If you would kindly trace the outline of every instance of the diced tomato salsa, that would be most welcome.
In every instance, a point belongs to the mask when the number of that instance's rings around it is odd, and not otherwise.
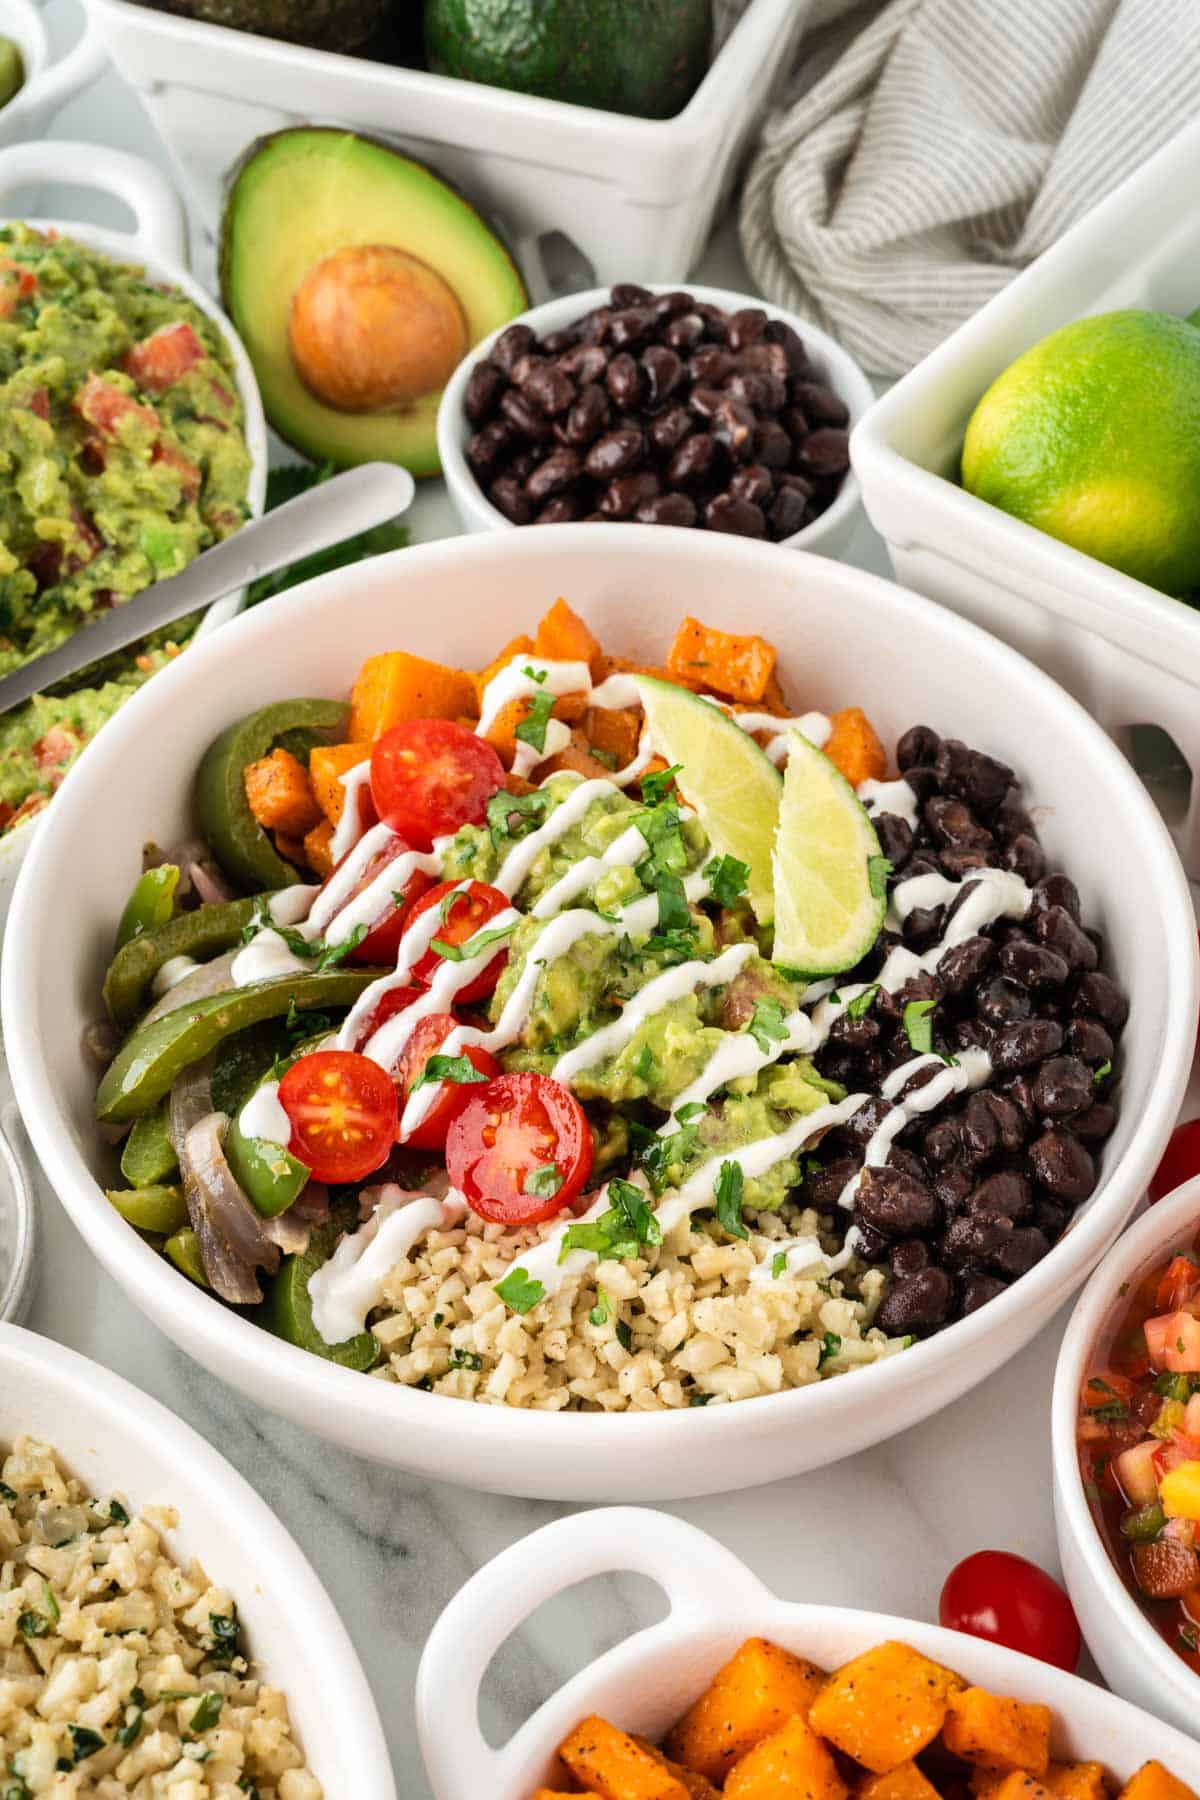
[[[1090,1508],[1112,1561],[1148,1620],[1195,1672],[1200,1673],[1200,1422],[1200,1244],[1200,1240],[1156,1265],[1125,1293],[1125,1304],[1096,1346],[1080,1398],[1077,1435],[1081,1471]]]

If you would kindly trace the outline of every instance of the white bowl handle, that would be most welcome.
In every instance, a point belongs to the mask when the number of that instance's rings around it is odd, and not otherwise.
[[[107,53],[94,17],[89,11],[85,18],[82,34],[72,48],[60,61],[53,63],[43,72],[33,77],[23,95],[30,105],[46,109],[42,116],[47,117],[56,112],[71,98],[97,78],[107,64]]]
[[[0,202],[11,191],[27,185],[51,182],[96,189],[126,202],[136,219],[132,240],[137,249],[173,263],[187,265],[187,231],[184,210],[171,184],[153,165],[136,155],[100,145],[62,140],[46,140],[12,145],[0,151]]]
[[[690,1524],[663,1512],[631,1507],[614,1507],[574,1514],[542,1528],[507,1549],[476,1573],[444,1609],[429,1636],[417,1676],[416,1712],[423,1753],[437,1800],[463,1800],[468,1794],[507,1795],[505,1775],[511,1744],[495,1750],[485,1742],[479,1723],[479,1692],[484,1675],[500,1647],[546,1600],[594,1575],[635,1572],[654,1580],[667,1594],[672,1625],[711,1617],[713,1589],[720,1594],[723,1613],[732,1606],[752,1615],[768,1598],[763,1585],[731,1552]]]

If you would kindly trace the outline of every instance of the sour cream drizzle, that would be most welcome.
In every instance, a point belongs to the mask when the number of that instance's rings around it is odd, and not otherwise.
[[[419,1239],[432,1229],[452,1229],[465,1215],[466,1202],[454,1191],[441,1200],[426,1196],[412,1196],[393,1184],[383,1188],[374,1213],[356,1232],[343,1236],[330,1259],[309,1278],[313,1322],[326,1344],[337,1344],[363,1331],[368,1314],[382,1303],[385,1282],[391,1270],[408,1256]]]

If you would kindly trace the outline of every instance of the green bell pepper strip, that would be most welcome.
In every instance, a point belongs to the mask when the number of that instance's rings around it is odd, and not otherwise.
[[[325,734],[331,742],[344,733],[349,713],[345,703],[315,698],[300,698],[271,704],[233,724],[218,736],[203,757],[196,778],[194,798],[200,832],[211,846],[224,871],[245,887],[273,890],[296,882],[298,871],[278,854],[269,838],[252,814],[245,790],[245,768],[267,755],[276,743],[288,733],[302,731]]]
[[[195,1232],[188,1226],[172,1235],[163,1246],[164,1255],[197,1285],[208,1289],[209,1285]]]
[[[169,923],[174,911],[174,896],[180,877],[180,869],[176,864],[164,863],[145,872],[136,883],[125,906],[117,930],[115,950],[119,951],[136,938]]]
[[[296,1009],[349,1007],[384,970],[338,966],[325,971],[293,974],[212,995],[175,1009],[132,1033],[102,1077],[95,1100],[95,1116],[103,1122],[120,1122],[138,1117],[165,1099],[182,1070],[211,1054],[225,1038],[263,1020],[286,1015],[294,1002]]]
[[[115,1025],[131,1026],[145,1007],[151,985],[161,966],[176,956],[186,955],[203,962],[236,946],[255,916],[256,900],[250,898],[204,905],[193,911],[180,913],[166,923],[139,934],[119,949],[109,965],[102,990],[106,1008]]]
[[[172,1236],[187,1224],[188,1213],[179,1185],[156,1185],[130,1190],[107,1190],[107,1198],[126,1221],[140,1231]]]
[[[337,1345],[326,1344],[314,1323],[308,1285],[313,1275],[332,1255],[341,1234],[338,1226],[326,1226],[313,1233],[307,1251],[300,1255],[285,1256],[276,1275],[270,1281],[263,1304],[256,1312],[258,1322],[280,1338],[325,1359],[363,1373],[373,1367],[382,1353],[380,1343],[371,1332],[362,1332]]]
[[[120,1163],[121,1172],[133,1188],[151,1188],[170,1181],[178,1174],[178,1159],[168,1131],[166,1102],[136,1119],[123,1147]]]
[[[245,1136],[236,1117],[230,1123],[224,1142],[226,1160],[234,1177],[260,1215],[273,1218],[286,1211],[297,1198],[311,1177],[311,1171],[282,1145],[259,1137]]]

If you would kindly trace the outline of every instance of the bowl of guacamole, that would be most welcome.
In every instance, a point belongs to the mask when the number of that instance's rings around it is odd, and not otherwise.
[[[255,382],[231,327],[193,281],[177,269],[129,260],[133,241],[93,229],[0,223],[0,675],[15,670],[158,580],[170,577],[261,509],[266,463],[265,431]],[[0,848],[43,811],[82,750],[130,694],[182,649],[201,622],[197,618],[152,637],[0,719]]]

